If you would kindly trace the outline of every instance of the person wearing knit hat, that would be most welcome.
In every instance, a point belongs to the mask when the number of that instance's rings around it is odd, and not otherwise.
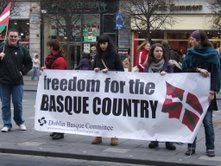
[[[199,72],[202,76],[207,77],[211,74],[211,80],[210,91],[208,95],[208,99],[210,103],[209,107],[207,111],[203,120],[203,122],[205,130],[206,153],[208,157],[214,157],[215,155],[215,146],[214,142],[215,140],[215,136],[212,117],[213,117],[213,110],[217,110],[216,95],[217,92],[219,92],[220,85],[219,80],[220,68],[220,64],[218,52],[214,49],[212,45],[209,41],[207,36],[204,31],[193,31],[190,37],[190,42],[192,46],[193,47],[188,49],[182,65],[182,70],[185,72]],[[184,153],[187,155],[191,155],[195,154],[196,142],[196,137],[194,141],[192,144],[188,144],[188,148],[186,152]]]
[[[200,40],[200,31],[196,30],[197,31],[193,31],[191,34],[191,37],[195,38],[196,40]]]

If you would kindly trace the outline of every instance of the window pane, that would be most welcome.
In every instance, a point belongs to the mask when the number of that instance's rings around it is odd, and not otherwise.
[[[83,16],[83,41],[86,42],[96,42],[97,38],[98,35],[99,37],[100,31],[100,16],[97,14],[86,14],[84,15]]]

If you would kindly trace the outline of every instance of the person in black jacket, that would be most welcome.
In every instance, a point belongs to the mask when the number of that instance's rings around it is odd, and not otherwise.
[[[101,35],[98,40],[96,48],[97,48],[97,52],[94,59],[93,68],[95,72],[97,72],[101,71],[105,73],[106,73],[109,71],[124,71],[123,65],[118,54],[117,55],[116,50],[112,42],[112,41],[108,35]],[[92,144],[98,144],[102,143],[102,137],[96,137],[92,142]],[[118,140],[115,136],[114,138],[111,138],[111,145],[114,146],[118,144]]]
[[[1,44],[0,47],[0,94],[2,105],[2,109],[3,127],[1,130],[2,132],[6,132],[10,131],[12,127],[11,119],[10,100],[12,96],[12,101],[14,108],[14,116],[13,118],[15,122],[19,127],[20,130],[25,131],[26,127],[24,123],[24,119],[22,117],[23,108],[22,104],[23,94],[23,75],[25,75],[28,71],[32,69],[32,60],[29,53],[27,49],[21,46],[18,41],[18,31],[13,29],[8,31],[8,38],[6,42]]]
[[[203,121],[204,126],[205,130],[206,146],[206,153],[208,157],[214,157],[215,155],[215,145],[214,143],[215,139],[215,135],[213,125],[213,110],[217,110],[216,96],[216,92],[219,92],[220,85],[219,84],[219,75],[220,65],[218,52],[213,48],[211,43],[209,41],[207,36],[204,31],[197,31],[199,30],[192,32],[191,36],[190,37],[190,42],[192,46],[192,48],[188,49],[185,57],[183,61],[182,68],[184,72],[199,72],[202,76],[207,77],[211,74],[211,80],[210,91],[208,95],[208,99],[210,103],[209,108],[208,108],[204,118]],[[185,153],[186,155],[190,155],[195,154],[196,142],[196,138],[192,144],[188,144],[188,148],[186,152]],[[205,87],[200,87],[203,88]]]

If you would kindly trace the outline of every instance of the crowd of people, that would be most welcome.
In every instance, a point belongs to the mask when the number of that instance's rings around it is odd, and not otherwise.
[[[159,73],[162,75],[175,72],[197,72],[207,78],[211,72],[211,83],[210,92],[208,95],[208,99],[210,104],[203,121],[206,139],[206,152],[209,157],[215,157],[215,147],[214,143],[215,137],[212,118],[213,118],[213,110],[217,110],[216,95],[219,91],[220,83],[220,51],[213,48],[212,44],[210,43],[206,34],[202,31],[196,30],[198,31],[193,31],[190,37],[190,43],[192,47],[188,49],[185,56],[181,58],[178,53],[173,50],[169,45],[168,41],[164,40],[160,43],[156,43],[152,44],[148,41],[144,41],[138,46],[135,64],[139,72],[155,73]],[[34,71],[31,79],[34,80],[35,76],[39,80],[39,70],[49,69],[50,70],[57,69],[64,70],[68,69],[68,64],[63,51],[58,40],[54,39],[50,39],[47,44],[49,51],[49,55],[46,57],[44,66],[39,69],[39,55],[36,53],[32,59],[27,49],[21,46],[18,41],[18,31],[11,29],[8,34],[8,38],[6,42],[0,45],[0,94],[2,105],[2,113],[3,125],[2,132],[8,132],[12,129],[10,103],[11,96],[14,107],[14,120],[21,130],[26,131],[25,121],[22,116],[23,110],[22,106],[23,88],[23,77],[33,66]],[[96,47],[97,48],[95,57],[92,64],[92,59],[88,53],[83,53],[79,63],[75,70],[93,70],[96,72],[108,73],[108,71],[124,71],[123,65],[114,45],[109,36],[104,34],[104,35],[99,36]],[[188,144],[186,155],[191,155],[195,154],[196,142],[196,137],[192,144]],[[53,132],[49,135],[53,140],[62,139],[64,138],[64,133]],[[171,150],[176,150],[176,147],[173,142],[165,142],[166,149]],[[159,146],[159,141],[151,141],[149,144],[149,148],[153,149]],[[119,144],[117,135],[113,137],[112,136],[110,144],[114,146]],[[102,136],[98,136],[90,143],[95,144],[102,144]],[[199,86],[199,90],[204,87]]]

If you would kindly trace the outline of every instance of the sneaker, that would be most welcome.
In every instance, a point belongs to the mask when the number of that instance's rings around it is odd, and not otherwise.
[[[4,126],[1,130],[1,132],[7,132],[11,131],[11,128],[10,128],[6,126]]]
[[[152,149],[153,149],[157,148],[159,144],[158,141],[151,141],[150,145],[149,143],[149,148]]]
[[[176,150],[176,147],[173,143],[169,142],[164,143],[166,144],[166,149],[171,150]]]
[[[95,137],[95,139],[90,143],[93,144],[101,144],[102,142],[102,137]]]
[[[116,138],[111,138],[111,142],[110,145],[114,146],[118,145],[118,138],[114,137]]]
[[[215,150],[213,149],[208,149],[206,152],[207,156],[210,157],[215,157]]]
[[[195,149],[191,148],[187,148],[189,149],[185,152],[185,155],[189,156],[195,154]]]
[[[24,124],[20,124],[22,125],[19,125],[19,129],[22,131],[26,131],[27,129],[25,125]]]

